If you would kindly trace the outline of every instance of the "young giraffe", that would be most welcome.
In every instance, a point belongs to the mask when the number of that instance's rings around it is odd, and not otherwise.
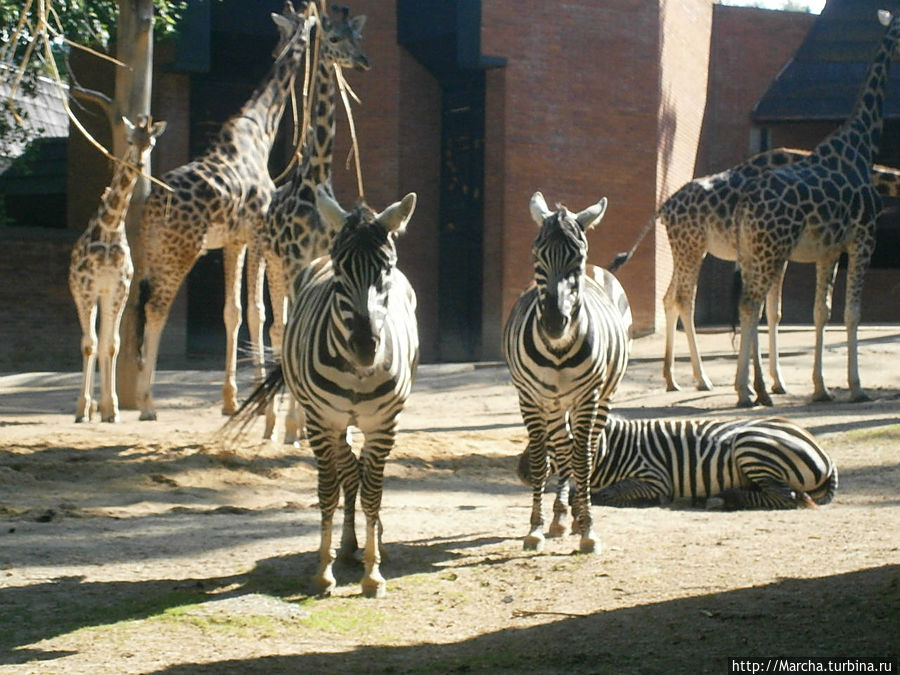
[[[82,332],[81,348],[83,359],[81,391],[76,406],[76,423],[91,419],[93,376],[99,348],[100,385],[100,415],[103,422],[118,422],[119,414],[115,383],[116,362],[119,345],[119,326],[133,275],[133,265],[125,231],[125,218],[144,159],[164,130],[166,122],[153,123],[150,117],[139,117],[136,125],[123,117],[128,145],[123,161],[116,163],[110,186],[103,193],[98,209],[72,250],[69,272],[69,286],[75,303]],[[96,330],[98,303],[100,310],[100,325],[99,342]]]
[[[314,259],[327,253],[335,234],[334,229],[320,219],[315,204],[316,189],[320,184],[332,195],[332,163],[335,132],[335,66],[363,71],[369,70],[369,62],[361,46],[362,31],[366,20],[365,14],[350,18],[348,8],[342,7],[338,16],[322,15],[320,37],[311,37],[313,46],[318,43],[317,67],[312,89],[313,97],[314,122],[307,135],[307,150],[292,172],[288,181],[277,189],[248,255],[248,321],[254,353],[260,368],[262,363],[264,308],[262,296],[262,272],[266,274],[273,311],[273,323],[270,329],[270,338],[274,353],[280,353],[288,302],[293,299],[293,281],[301,270]],[[292,402],[291,411],[286,421],[285,443],[296,443],[299,428],[298,413]],[[274,430],[275,416],[274,399],[268,411],[264,438],[271,438]]]
[[[736,211],[737,257],[743,283],[739,305],[741,337],[735,386],[740,407],[752,406],[748,372],[752,355],[755,374],[756,403],[771,405],[761,368],[757,333],[762,301],[782,277],[787,261],[816,262],[816,292],[814,315],[816,334],[813,374],[814,402],[832,399],[823,379],[824,328],[830,314],[831,295],[839,256],[846,251],[848,258],[846,296],[844,317],[848,346],[848,381],[853,402],[868,399],[859,381],[857,331],[860,318],[863,282],[875,245],[876,221],[882,202],[872,183],[871,168],[878,150],[883,124],[882,110],[889,67],[900,38],[900,17],[881,10],[878,17],[888,26],[867,72],[850,118],[816,147],[809,156],[787,166],[764,173],[744,186]]]
[[[161,334],[174,297],[186,274],[206,250],[223,248],[226,298],[224,312],[227,344],[222,414],[231,414],[237,409],[235,376],[237,334],[241,319],[240,289],[242,267],[246,248],[270,202],[275,187],[268,173],[267,162],[276,135],[286,99],[297,72],[302,66],[308,41],[309,23],[305,15],[287,2],[282,14],[271,14],[280,34],[272,69],[242,109],[225,123],[207,151],[198,158],[165,174],[162,179],[172,192],[153,186],[140,223],[145,255],[138,310],[138,338],[142,345],[142,355],[136,390],[141,420],[157,419],[151,391]]]
[[[778,148],[760,153],[725,171],[697,178],[687,183],[665,200],[641,232],[630,251],[620,256],[610,267],[613,271],[627,262],[651,227],[659,220],[665,225],[673,261],[673,272],[664,300],[666,320],[666,342],[663,365],[663,375],[668,392],[680,389],[673,374],[676,320],[681,319],[688,344],[696,387],[700,390],[709,390],[713,387],[705,371],[697,343],[694,316],[696,292],[702,263],[708,253],[723,260],[736,261],[736,233],[734,215],[742,186],[766,170],[782,167],[811,155],[809,150]],[[766,297],[766,313],[769,341],[769,367],[773,382],[772,391],[777,394],[786,392],[778,361],[777,328],[781,318],[781,289],[783,277],[779,277]],[[872,169],[873,185],[882,197],[900,197],[900,170],[875,164]]]

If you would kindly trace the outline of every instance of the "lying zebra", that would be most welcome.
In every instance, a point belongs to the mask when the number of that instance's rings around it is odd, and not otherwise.
[[[831,501],[838,486],[838,472],[832,461],[808,431],[791,422],[780,418],[722,421],[708,419],[676,420],[658,419],[628,420],[611,415],[601,437],[599,451],[593,454],[590,482],[592,504],[612,506],[642,506],[668,503],[676,499],[690,499],[695,503],[705,503],[707,509],[786,509],[824,505]],[[552,533],[560,534],[566,529],[559,524],[566,511],[569,469],[561,473]],[[527,453],[519,457],[517,474],[526,485],[531,485]],[[548,452],[551,473],[558,473],[555,456]]]

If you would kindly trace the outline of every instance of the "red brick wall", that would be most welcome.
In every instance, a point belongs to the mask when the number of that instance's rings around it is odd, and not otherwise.
[[[632,241],[632,232],[644,223],[655,193],[658,81],[657,66],[659,17],[655,7],[621,0],[568,3],[561,13],[559,5],[534,3],[526,13],[515,0],[485,0],[483,7],[482,53],[507,58],[506,69],[488,80],[489,159],[486,195],[492,229],[496,218],[502,219],[502,276],[496,291],[500,293],[503,319],[532,276],[530,249],[536,230],[528,214],[528,201],[535,190],[541,190],[550,204],[561,202],[578,211],[606,196],[610,202],[605,219],[590,236],[590,262],[603,265]],[[649,294],[636,289],[634,299],[639,306],[649,304]],[[485,325],[486,344],[488,332],[497,328]]]

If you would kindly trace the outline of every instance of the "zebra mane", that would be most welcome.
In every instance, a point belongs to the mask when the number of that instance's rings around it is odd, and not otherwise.
[[[572,214],[565,206],[557,203],[554,216],[545,220],[537,235],[535,242],[535,247],[542,246],[555,239],[569,242],[577,247],[580,252],[586,254],[588,247],[586,234]]]

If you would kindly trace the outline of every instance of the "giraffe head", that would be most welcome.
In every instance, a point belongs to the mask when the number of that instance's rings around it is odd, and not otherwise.
[[[340,316],[340,329],[357,368],[370,369],[380,351],[385,322],[389,311],[388,300],[397,259],[395,238],[404,232],[416,206],[416,193],[410,193],[378,214],[362,202],[351,212],[344,211],[323,185],[316,191],[317,207],[322,218],[339,230],[331,247],[336,301]]]
[[[145,153],[152,149],[155,144],[156,140],[165,130],[166,126],[166,122],[153,122],[152,117],[141,115],[137,117],[137,123],[133,123],[124,116],[121,118],[126,130],[126,141],[137,150],[139,158],[143,157]]]
[[[300,10],[296,11],[289,0],[285,4],[281,14],[272,13],[271,17],[279,31],[279,39],[272,56],[277,60],[290,53],[304,50],[308,42],[309,31],[310,25],[305,10],[308,4],[306,0],[300,1]]]
[[[576,214],[559,204],[554,212],[548,208],[541,192],[535,192],[530,203],[531,216],[540,229],[534,243],[532,250],[538,299],[537,314],[541,330],[552,340],[561,340],[570,335],[580,308],[584,282],[588,245],[586,231],[598,224],[603,217],[607,204],[606,198]]]
[[[335,6],[332,7],[333,15],[323,15],[321,19],[321,54],[322,62],[329,68],[336,64],[343,68],[352,68],[363,71],[367,70],[371,67],[361,45],[362,31],[367,18],[364,14],[350,18],[348,8]]]

